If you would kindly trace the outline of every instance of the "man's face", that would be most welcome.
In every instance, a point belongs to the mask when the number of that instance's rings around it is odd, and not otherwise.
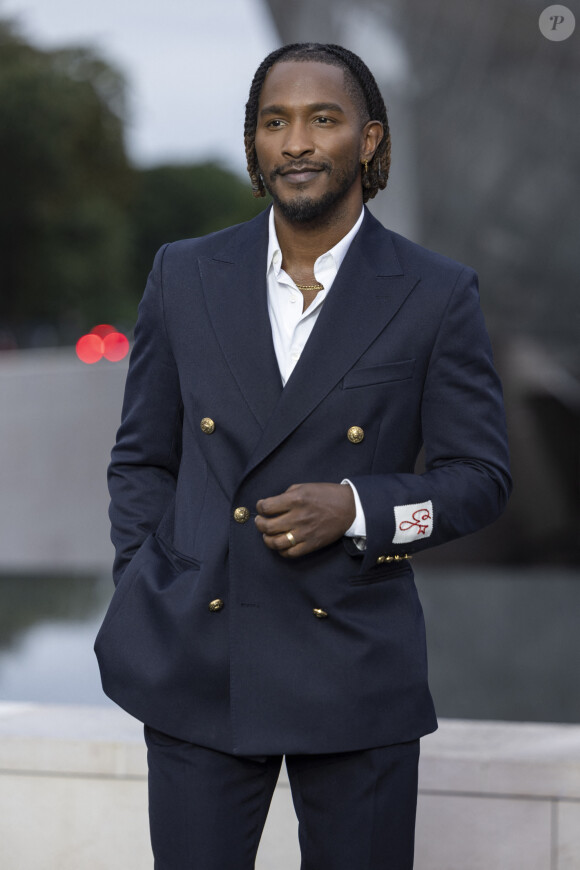
[[[283,61],[274,65],[267,74],[260,96],[255,144],[259,167],[266,187],[283,216],[293,222],[306,222],[326,218],[335,210],[347,205],[362,207],[362,191],[360,179],[364,123],[352,98],[346,90],[343,68],[313,61]]]

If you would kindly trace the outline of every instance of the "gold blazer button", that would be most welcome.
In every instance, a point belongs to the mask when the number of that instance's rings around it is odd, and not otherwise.
[[[328,617],[328,613],[322,609],[318,608],[314,608],[313,611],[314,616],[318,618],[319,619],[323,619]]]
[[[364,430],[361,427],[353,426],[348,429],[347,435],[348,439],[351,443],[356,444],[361,443],[365,436]]]
[[[246,523],[250,516],[250,512],[248,508],[242,506],[235,509],[233,515],[235,521],[241,524]]]
[[[224,608],[224,604],[223,600],[219,599],[214,599],[209,604],[209,608],[210,612],[217,612]]]
[[[213,420],[208,417],[204,417],[200,423],[200,427],[203,433],[208,434],[212,434],[215,430],[215,424]]]

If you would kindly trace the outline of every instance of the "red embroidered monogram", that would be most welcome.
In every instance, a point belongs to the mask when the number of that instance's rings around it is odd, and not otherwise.
[[[425,502],[394,506],[395,524],[395,534],[393,538],[393,544],[408,544],[423,538],[429,538],[433,532],[434,520],[433,503],[429,500]]]
[[[417,527],[417,535],[425,534],[430,524],[423,521],[431,519],[431,515],[428,509],[416,510],[412,515],[412,520],[405,520],[399,524],[399,529],[404,532],[410,531],[413,527]]]

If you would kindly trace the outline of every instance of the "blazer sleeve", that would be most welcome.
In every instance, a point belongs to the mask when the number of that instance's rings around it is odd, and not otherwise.
[[[425,450],[425,470],[424,474],[392,473],[350,477],[360,496],[366,520],[366,549],[363,567],[371,567],[382,554],[412,553],[475,531],[495,520],[506,505],[511,489],[506,426],[501,386],[493,365],[491,348],[479,302],[477,275],[465,267],[458,278],[445,308],[432,349],[425,380],[421,406],[422,433]]]
[[[116,551],[113,575],[116,584],[134,554],[149,534],[156,530],[169,505],[173,502],[180,459],[183,409],[177,369],[166,331],[163,303],[162,266],[167,244],[157,253],[140,306],[126,384],[121,422],[108,471],[110,502],[111,537]]]

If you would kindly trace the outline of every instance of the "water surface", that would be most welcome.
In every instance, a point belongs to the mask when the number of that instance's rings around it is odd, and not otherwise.
[[[580,722],[580,576],[576,570],[562,568],[500,569],[423,568],[418,564],[416,579],[426,616],[430,664],[430,681],[439,716],[534,721]],[[0,700],[96,704],[111,704],[102,692],[92,646],[113,587],[108,577],[0,576]]]

